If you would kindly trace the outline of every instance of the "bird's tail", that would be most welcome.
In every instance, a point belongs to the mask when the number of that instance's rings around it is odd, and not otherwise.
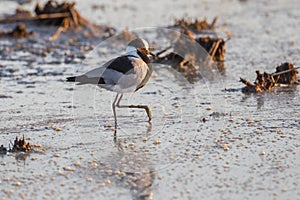
[[[66,80],[68,82],[76,82],[76,78],[78,77],[74,76],[72,77],[67,77]]]
[[[92,84],[103,84],[104,82],[103,78],[93,77],[90,78],[85,75],[82,75],[80,76],[67,77],[66,79],[66,82],[77,82],[77,85]]]

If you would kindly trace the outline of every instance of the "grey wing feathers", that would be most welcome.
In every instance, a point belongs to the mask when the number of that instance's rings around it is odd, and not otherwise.
[[[132,60],[128,59],[128,57],[124,56],[122,56],[115,59],[113,59],[106,63],[102,66],[94,69],[85,73],[85,74],[75,77],[69,77],[67,78],[67,82],[78,82],[78,84],[117,84],[119,80],[124,74],[128,73],[133,70],[132,65]]]

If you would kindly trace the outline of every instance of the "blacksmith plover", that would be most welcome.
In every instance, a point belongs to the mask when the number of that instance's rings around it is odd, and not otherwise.
[[[150,108],[146,105],[119,105],[124,93],[131,93],[135,92],[144,86],[148,81],[151,76],[153,69],[148,55],[152,54],[149,49],[149,44],[145,40],[140,38],[137,38],[131,41],[130,41],[126,49],[126,55],[121,56],[111,60],[106,63],[102,66],[89,71],[82,75],[70,77],[67,78],[67,82],[78,82],[78,85],[87,84],[95,84],[110,91],[116,92],[117,94],[113,102],[112,106],[115,122],[115,127],[114,136],[116,137],[117,126],[117,122],[116,107],[121,108],[140,108],[144,109],[147,113],[150,123],[152,118],[152,113]]]

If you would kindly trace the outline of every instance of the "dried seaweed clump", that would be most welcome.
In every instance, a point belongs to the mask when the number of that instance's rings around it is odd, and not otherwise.
[[[55,41],[61,32],[65,32],[71,28],[71,29],[75,30],[84,28],[89,31],[91,36],[98,35],[96,36],[105,34],[109,36],[113,35],[116,30],[110,27],[102,26],[98,26],[91,23],[85,18],[81,16],[79,12],[75,8],[75,3],[64,2],[60,3],[54,0],[49,0],[43,7],[37,2],[34,12],[35,10],[35,15],[28,11],[21,9],[17,9],[15,14],[7,17],[4,19],[0,19],[0,23],[26,22],[33,21],[39,25],[58,26],[58,28],[54,34],[49,38]]]
[[[192,22],[184,19],[177,20],[176,18],[174,25],[169,27],[179,31],[180,35],[179,39],[174,40],[170,47],[159,52],[154,60],[154,62],[171,65],[174,69],[178,71],[183,73],[189,82],[194,82],[201,79],[201,74],[207,75],[207,73],[213,74],[212,66],[214,66],[212,60],[218,68],[218,71],[222,73],[224,72],[225,49],[226,40],[218,36],[218,35],[215,31],[216,27],[217,17],[216,16],[210,24],[206,19],[202,20],[203,21],[196,20]],[[168,54],[164,53],[171,49],[173,50]],[[199,44],[202,48],[200,49],[197,44]],[[230,39],[229,35],[227,39]],[[163,51],[164,55],[161,53]]]
[[[200,37],[195,40],[208,52],[211,57],[212,55],[213,60],[217,62],[223,62],[225,59],[225,42],[223,38],[212,38],[208,36],[206,37]]]
[[[12,31],[8,32],[2,32],[1,31],[0,36],[6,36],[14,38],[25,38],[29,36],[34,34],[34,32],[32,31],[27,31],[27,28],[25,24],[21,23],[19,24],[17,24],[15,28]]]
[[[187,36],[191,39],[196,41],[197,42],[206,50],[213,60],[217,62],[218,65],[223,67],[223,62],[225,58],[225,46],[226,42],[224,38],[221,38],[216,35],[218,35],[215,31],[218,18],[216,16],[211,23],[208,23],[206,17],[204,20],[200,21],[196,19],[194,22],[190,22],[184,19],[179,20],[175,20],[175,23],[173,27],[175,27],[179,28],[179,32]],[[227,31],[226,33],[228,37],[227,40],[231,37],[229,33]]]
[[[0,147],[0,154],[6,154],[7,153],[7,149],[2,145]]]
[[[218,19],[216,16],[211,23],[208,22],[206,18],[205,18],[201,21],[200,21],[197,19],[194,20],[194,22],[189,21],[183,18],[184,19],[175,19],[174,27],[180,27],[182,29],[187,29],[195,33],[205,30],[212,30],[216,28],[216,23]]]
[[[211,23],[207,22],[207,19],[205,18],[201,21],[197,20],[197,18],[194,22],[190,22],[184,19],[179,20],[175,20],[174,28],[175,27],[179,27],[179,31],[184,34],[188,36],[189,38],[197,41],[208,53],[214,61],[219,62],[216,64],[221,64],[220,62],[224,62],[225,52],[225,44],[226,42],[224,38],[218,37],[218,35],[215,31],[218,18],[216,16]],[[230,34],[227,30],[226,32],[228,41],[231,37]]]
[[[258,69],[256,72],[257,77],[254,83],[252,83],[247,80],[243,78],[240,78],[240,81],[246,85],[243,89],[242,87],[242,92],[246,93],[259,92],[267,91],[271,91],[276,87],[280,87],[284,84],[285,85],[299,84],[299,81],[297,76],[298,72],[297,68],[295,68],[293,64],[286,62],[277,67],[276,68],[276,72],[275,72],[271,74],[265,73],[267,72],[261,73]]]
[[[75,3],[71,3],[67,2],[58,3],[58,2],[53,0],[49,0],[44,6],[45,7],[41,7],[39,3],[36,4],[35,11],[36,15],[39,19],[39,22],[44,24],[47,25],[59,26],[59,27],[52,37],[50,39],[54,40],[58,37],[61,32],[65,32],[70,28],[74,29],[87,28],[93,36],[95,29],[94,31],[95,27],[97,29],[101,28],[101,27],[91,24],[87,19],[81,16],[79,12],[75,9]],[[115,30],[111,28],[107,27],[105,27],[103,31],[108,32],[109,36],[114,34]]]
[[[298,84],[299,82],[297,75],[298,73],[297,67],[296,69],[293,64],[287,62],[280,65],[281,66],[276,67],[276,71],[273,76],[276,81],[276,83],[281,84]],[[286,73],[281,73],[284,72]]]
[[[36,2],[35,13],[40,19],[39,20],[45,24],[50,25],[68,27],[73,27],[75,28],[79,26],[83,26],[87,23],[89,23],[89,21],[81,16],[78,11],[74,8],[75,4],[76,3],[63,2],[59,4],[58,2],[53,0],[49,0],[42,8],[39,3],[40,2]]]
[[[27,153],[33,150],[33,149],[29,143],[25,141],[24,134],[22,139],[17,138],[19,137],[17,135],[16,137],[13,144],[11,143],[12,144],[12,148],[7,149],[7,148],[2,145],[0,147],[0,154],[6,154],[7,152],[18,153]]]
[[[19,139],[16,135],[12,149],[9,151],[14,152],[28,152],[32,150],[32,148],[30,144],[25,141],[24,134],[22,139]]]

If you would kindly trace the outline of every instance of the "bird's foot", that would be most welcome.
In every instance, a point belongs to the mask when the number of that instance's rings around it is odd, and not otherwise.
[[[132,108],[140,108],[145,109],[146,112],[149,119],[148,121],[150,122],[152,119],[152,112],[149,106],[145,105],[131,105],[127,107]]]

